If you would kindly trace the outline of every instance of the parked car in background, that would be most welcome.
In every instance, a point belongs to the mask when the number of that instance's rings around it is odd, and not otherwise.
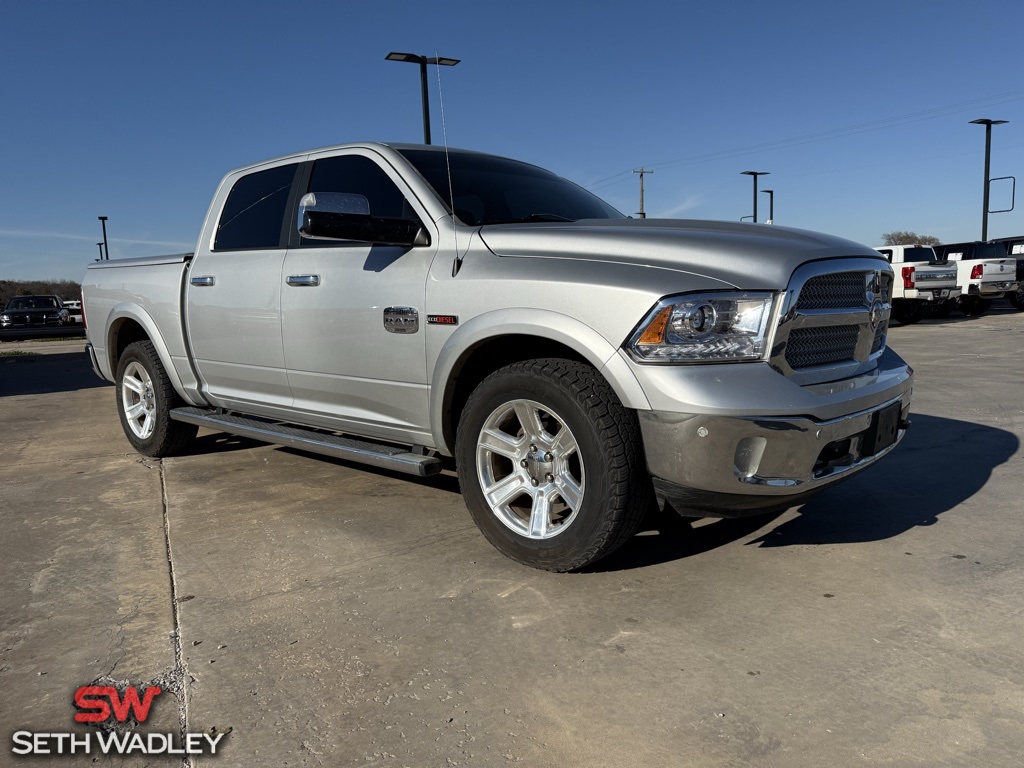
[[[69,311],[69,324],[82,324],[82,309],[80,300],[62,300],[63,305]]]
[[[935,251],[941,258],[957,263],[957,281],[962,293],[957,304],[966,315],[979,316],[988,310],[995,299],[1001,298],[1010,292],[1016,292],[1018,288],[1016,260],[1006,256],[1004,243],[975,241],[935,246]]]
[[[944,261],[940,262],[932,246],[916,245],[895,245],[874,247],[893,265],[894,277],[892,300],[892,317],[904,324],[916,323],[924,317],[927,310],[950,304],[960,296],[961,290],[957,284],[957,267]]]
[[[1024,311],[1024,235],[1006,238],[1000,238],[995,241],[1002,243],[1006,249],[1008,257],[1016,259],[1016,278],[1018,282],[1018,287],[1016,291],[1008,292],[1007,297],[1012,305],[1018,310]]]
[[[70,314],[58,297],[54,296],[19,296],[11,299],[0,315],[0,329],[35,327],[62,326],[68,323]]]

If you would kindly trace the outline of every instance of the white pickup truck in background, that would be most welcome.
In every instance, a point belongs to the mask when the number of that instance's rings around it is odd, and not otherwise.
[[[936,247],[936,253],[944,259],[957,264],[957,284],[962,292],[957,305],[967,315],[980,316],[990,308],[993,301],[1017,290],[1016,259],[1006,257],[1006,248],[1001,242],[974,242],[944,244]]]
[[[956,265],[940,262],[932,246],[916,245],[891,245],[875,247],[893,265],[894,277],[892,300],[892,317],[904,324],[911,324],[920,321],[929,309],[934,312],[937,308],[952,307],[952,303],[960,296],[962,290],[958,287]]]

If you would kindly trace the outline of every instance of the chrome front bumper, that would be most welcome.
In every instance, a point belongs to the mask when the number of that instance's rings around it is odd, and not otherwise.
[[[802,502],[829,486],[863,470],[890,452],[903,439],[907,427],[911,392],[909,379],[904,389],[889,400],[859,412],[821,422],[807,417],[737,417],[642,411],[639,415],[649,469],[659,496],[668,501],[680,512],[716,516],[734,516],[782,509]],[[877,439],[880,423],[897,430],[893,442]]]

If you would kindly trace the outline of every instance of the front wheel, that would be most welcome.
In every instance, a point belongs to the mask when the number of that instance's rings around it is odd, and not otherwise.
[[[622,406],[610,385],[589,365],[560,359],[538,359],[517,363],[496,371],[478,386],[464,408],[458,428],[456,450],[460,483],[471,515],[486,538],[504,555],[527,565],[560,573],[581,568],[611,553],[635,533],[653,500],[653,488],[644,463],[639,427],[635,414]]]
[[[128,345],[120,357],[116,375],[116,398],[120,420],[127,439],[140,454],[156,458],[170,455],[183,449],[197,434],[198,426],[171,420],[169,413],[171,409],[182,404],[170,381],[151,341],[139,341]]]

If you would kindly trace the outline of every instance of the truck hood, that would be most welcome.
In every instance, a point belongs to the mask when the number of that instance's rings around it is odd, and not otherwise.
[[[736,288],[748,290],[785,288],[795,268],[808,261],[852,256],[871,258],[886,263],[879,253],[866,246],[820,233],[775,226],[714,221],[654,219],[593,219],[574,222],[535,222],[524,224],[484,225],[479,236],[492,252],[501,257],[548,258],[624,263],[644,267],[659,267],[720,280]]]

